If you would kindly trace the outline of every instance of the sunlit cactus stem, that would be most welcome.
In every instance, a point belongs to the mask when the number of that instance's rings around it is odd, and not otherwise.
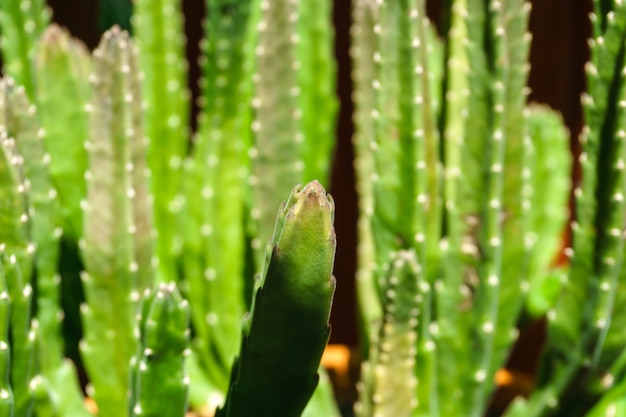
[[[358,194],[359,216],[357,225],[358,231],[356,284],[362,339],[362,352],[366,358],[375,327],[373,323],[378,323],[383,315],[375,277],[376,259],[371,219],[374,209],[374,200],[371,179],[371,174],[374,168],[374,156],[370,149],[375,143],[375,118],[371,117],[375,113],[376,98],[372,81],[376,76],[376,66],[372,58],[376,47],[376,40],[374,32],[375,18],[376,14],[374,4],[368,0],[357,0],[352,7],[353,24],[351,28],[351,56],[354,63],[352,77],[355,86],[354,99],[355,105],[354,122],[356,126],[353,141],[355,156],[356,186]]]
[[[104,35],[98,48],[94,53],[93,95],[90,110],[90,123],[88,191],[85,207],[85,236],[81,246],[86,267],[83,279],[87,303],[82,308],[82,316],[85,327],[85,337],[81,344],[81,350],[91,382],[90,393],[96,401],[102,415],[119,415],[126,412],[129,372],[128,363],[137,350],[138,341],[134,334],[134,325],[141,293],[152,286],[151,255],[144,250],[151,242],[150,208],[145,193],[146,180],[142,160],[145,156],[139,72],[137,66],[137,52],[127,33],[115,27]]]
[[[0,145],[2,170],[0,183],[5,184],[2,211],[0,218],[3,224],[0,234],[0,252],[4,260],[3,268],[10,301],[11,381],[13,392],[15,415],[30,416],[33,411],[34,390],[36,386],[35,372],[36,334],[34,329],[37,325],[32,316],[33,288],[31,284],[31,276],[36,245],[32,242],[32,228],[33,202],[29,193],[32,180],[38,185],[41,178],[29,178],[27,174],[33,174],[31,165],[27,166],[17,144],[17,139],[31,140],[31,147],[39,141],[38,130],[33,118],[33,108],[29,105],[24,88],[15,85],[11,78],[6,77],[0,80]]]
[[[248,188],[246,182],[250,169],[247,156],[251,139],[249,126],[251,115],[250,101],[252,92],[250,56],[252,47],[249,38],[252,22],[252,1],[238,1],[207,1],[208,15],[204,23],[206,37],[201,44],[202,55],[199,61],[203,73],[199,83],[201,90],[198,130],[193,138],[192,153],[185,161],[183,183],[185,191],[185,204],[180,217],[185,245],[182,257],[188,285],[185,294],[190,301],[193,326],[197,335],[193,345],[193,360],[197,359],[201,371],[209,384],[218,392],[224,392],[227,387],[230,366],[240,343],[239,323],[246,308],[245,294],[250,291],[252,278],[245,275],[248,268],[245,211]],[[205,400],[192,389],[192,402]]]
[[[589,415],[612,415],[621,407],[616,395],[621,389],[620,382],[626,370],[623,330],[626,316],[623,306],[626,299],[624,287],[624,230],[626,223],[624,212],[626,144],[626,112],[624,106],[626,92],[623,38],[626,34],[626,5],[623,1],[609,2],[597,1],[595,11],[591,16],[593,38],[589,40],[591,59],[586,65],[588,91],[582,97],[585,125],[579,137],[581,150],[578,161],[582,176],[574,186],[574,217],[571,246],[564,251],[570,259],[568,272],[561,279],[562,284],[555,303],[548,312],[548,331],[547,344],[543,360],[543,369],[550,372],[541,372],[536,391],[527,402],[519,402],[515,411],[520,415],[536,416],[554,414],[555,409],[567,414],[582,413]],[[589,411],[606,391],[606,396],[594,412]]]
[[[176,258],[180,253],[182,247],[180,233],[177,229],[177,219],[183,203],[182,198],[181,175],[184,157],[188,147],[189,125],[189,92],[187,88],[186,72],[188,65],[185,61],[185,39],[183,35],[184,24],[181,7],[183,3],[173,0],[134,0],[134,14],[131,20],[137,45],[139,49],[138,68],[142,73],[143,102],[145,106],[145,134],[148,145],[147,167],[150,171],[150,190],[154,203],[154,221],[157,232],[155,238],[157,258],[159,262],[157,270],[159,281],[175,281],[178,277]],[[145,199],[147,193],[137,198]]]
[[[0,10],[0,47],[4,63],[4,73],[16,80],[17,84],[24,87],[28,96],[32,101],[35,93],[35,84],[32,76],[35,56],[39,39],[50,19],[50,14],[44,0],[3,0]]]
[[[37,106],[37,118],[45,132],[44,140],[46,150],[50,157],[48,172],[58,194],[58,201],[60,205],[60,223],[65,239],[75,242],[82,237],[83,223],[83,214],[79,203],[86,197],[86,185],[84,174],[87,169],[87,153],[84,146],[89,134],[88,116],[85,108],[89,100],[90,88],[88,78],[91,71],[91,57],[85,45],[70,36],[68,31],[52,23],[45,31],[40,39],[33,75],[38,86],[34,102]]]

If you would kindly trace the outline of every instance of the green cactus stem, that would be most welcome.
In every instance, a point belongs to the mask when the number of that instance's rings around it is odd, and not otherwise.
[[[30,100],[34,99],[35,87],[33,76],[33,67],[39,39],[50,19],[50,14],[44,0],[5,0],[0,11],[0,44],[4,65],[4,73],[13,78],[18,85],[23,85]]]
[[[38,363],[42,378],[38,379],[44,386],[48,400],[54,402],[53,406],[59,412],[61,408],[67,405],[75,410],[77,416],[86,412],[81,407],[82,399],[73,368],[63,361],[64,347],[60,338],[61,331],[60,326],[59,295],[58,286],[60,278],[57,274],[59,255],[58,199],[56,191],[52,186],[49,175],[49,169],[51,158],[44,147],[45,130],[40,127],[35,109],[29,102],[23,88],[13,86],[9,81],[4,83],[7,101],[10,105],[5,108],[10,134],[15,136],[15,150],[23,161],[23,171],[29,185],[28,194],[31,217],[28,233],[36,248],[34,267],[37,279],[37,323],[38,349],[41,354]],[[56,380],[57,384],[51,382],[57,377],[62,379]],[[63,390],[58,389],[63,385]]]
[[[177,217],[181,209],[181,176],[184,156],[188,148],[189,126],[189,94],[187,87],[185,53],[185,40],[183,34],[183,19],[180,2],[171,0],[134,0],[135,13],[132,18],[132,24],[137,45],[139,49],[139,67],[143,75],[142,89],[145,108],[145,132],[148,143],[148,166],[150,170],[150,189],[154,199],[154,221],[157,232],[156,239],[156,250],[158,262],[158,280],[163,281],[172,281],[178,278],[176,258],[181,253],[181,239],[177,230]]]
[[[37,380],[35,378],[36,322],[32,318],[31,308],[33,293],[31,282],[31,273],[33,269],[33,257],[36,247],[32,240],[31,232],[33,208],[29,193],[31,186],[31,180],[26,174],[33,166],[26,166],[16,144],[16,138],[39,141],[38,130],[34,124],[33,111],[26,98],[24,89],[15,85],[12,79],[6,78],[0,80],[0,127],[3,171],[2,175],[7,193],[2,211],[3,232],[0,236],[0,251],[4,258],[4,271],[10,300],[11,322],[11,381],[14,397],[14,415],[30,416],[33,410],[34,392]],[[42,178],[33,178],[36,184]],[[46,193],[44,199],[49,198]]]
[[[10,380],[11,370],[11,353],[9,336],[10,334],[10,303],[4,268],[4,258],[0,262],[0,414],[9,417],[13,417],[14,398]]]
[[[258,43],[256,50],[255,96],[253,102],[255,118],[252,125],[254,137],[254,146],[251,152],[253,170],[251,180],[255,190],[255,205],[251,216],[259,222],[258,239],[255,243],[258,253],[262,253],[263,242],[271,236],[274,223],[275,208],[278,204],[280,197],[268,198],[287,194],[295,181],[299,181],[305,165],[300,161],[302,145],[304,141],[303,133],[299,129],[300,110],[298,106],[298,99],[296,41],[297,2],[292,0],[279,0],[277,1],[260,1],[261,15],[258,25]]]
[[[389,416],[408,417],[413,416],[417,409],[418,402],[415,394],[418,380],[416,376],[416,347],[418,335],[418,325],[422,304],[425,298],[420,294],[419,285],[423,283],[422,271],[417,261],[414,251],[400,251],[394,256],[394,260],[383,285],[385,296],[384,304],[385,312],[376,345],[371,348],[378,351],[370,353],[370,359],[363,371],[370,373],[362,381],[361,389],[364,390],[356,409],[359,416]]]
[[[248,30],[251,23],[251,1],[207,1],[208,16],[205,22],[206,39],[201,44],[203,54],[200,63],[202,70],[199,127],[193,143],[193,154],[185,162],[186,173],[184,180],[186,203],[181,220],[184,229],[185,247],[183,257],[188,288],[185,292],[190,301],[194,328],[197,335],[194,345],[194,353],[209,381],[223,393],[227,389],[229,369],[240,344],[239,322],[246,309],[246,292],[252,287],[250,279],[245,279],[246,263],[245,209],[247,189],[245,181],[249,173],[247,154],[251,139],[249,126],[251,90],[249,57],[250,51]]]
[[[359,217],[357,225],[358,229],[356,287],[361,321],[362,343],[362,352],[365,359],[369,350],[369,343],[372,337],[372,330],[382,317],[382,308],[375,279],[376,261],[375,249],[373,241],[371,219],[374,209],[374,198],[370,180],[374,167],[374,160],[370,147],[375,146],[375,120],[372,116],[376,107],[374,87],[372,81],[376,76],[376,67],[372,58],[376,42],[374,30],[376,12],[372,2],[368,0],[356,0],[352,10],[353,17],[351,56],[354,62],[352,78],[355,85],[354,93],[355,111],[354,119],[356,128],[353,138],[355,156],[356,186],[358,191]]]
[[[127,33],[115,27],[103,35],[100,45],[94,53],[93,94],[90,110],[91,132],[88,146],[89,164],[85,210],[84,240],[81,245],[86,268],[83,278],[87,303],[81,309],[86,335],[80,347],[91,383],[89,394],[95,399],[102,415],[122,415],[126,410],[129,375],[128,363],[137,350],[138,341],[133,334],[140,295],[145,289],[151,287],[152,267],[145,245],[149,245],[152,226],[149,220],[151,211],[145,197],[146,176],[141,159],[146,157],[143,130],[139,71],[137,65],[137,52]]]
[[[336,244],[333,225],[334,209],[333,201],[316,180],[304,186],[296,187],[279,212],[273,239],[268,250],[268,262],[257,285],[250,314],[245,320],[240,354],[233,368],[229,390],[224,406],[216,415],[230,417],[260,415],[300,416],[318,383],[318,366],[330,332],[328,320],[335,285],[335,281],[331,274]]]
[[[257,32],[254,97],[252,104],[255,116],[252,125],[255,146],[251,149],[252,171],[250,181],[254,188],[254,205],[252,209],[252,218],[258,221],[258,238],[253,242],[260,258],[264,241],[270,237],[274,223],[274,209],[281,200],[267,197],[287,194],[295,181],[312,181],[304,175],[321,175],[322,179],[328,179],[328,173],[320,170],[328,169],[333,147],[330,141],[336,110],[336,100],[332,97],[334,69],[332,65],[330,15],[328,4],[307,0],[279,0],[275,1],[259,1],[260,14],[256,28]]]
[[[131,375],[131,395],[129,406],[131,416],[157,417],[161,416],[174,417],[183,417],[187,409],[187,394],[189,381],[184,368],[184,360],[189,341],[189,307],[187,301],[181,297],[174,283],[159,284],[156,290],[148,292],[144,295],[142,311],[138,331],[140,338],[138,354],[133,357]]]
[[[296,35],[298,40],[295,53],[298,68],[297,75],[298,107],[301,114],[300,129],[305,138],[302,151],[302,160],[305,161],[303,176],[304,182],[317,178],[323,185],[330,184],[330,171],[335,140],[335,126],[338,104],[335,94],[336,67],[333,50],[333,29],[331,25],[332,2],[312,0],[297,0],[297,10]]]
[[[536,105],[529,108],[527,120],[528,135],[533,142],[532,153],[529,157],[532,188],[533,192],[529,199],[531,206],[542,208],[531,211],[529,221],[531,230],[542,230],[546,233],[534,233],[529,236],[533,243],[532,256],[528,274],[530,287],[528,298],[528,309],[531,314],[538,316],[545,314],[555,304],[560,286],[558,278],[562,275],[553,268],[554,261],[562,246],[562,237],[565,230],[568,214],[567,204],[571,187],[570,175],[572,162],[569,156],[569,136],[561,121],[561,117],[548,108]]]
[[[86,198],[86,186],[84,175],[87,168],[87,153],[83,145],[89,134],[89,122],[85,108],[90,98],[90,88],[88,77],[91,71],[91,58],[87,49],[83,44],[71,37],[67,30],[53,24],[46,29],[41,38],[34,67],[34,76],[37,84],[36,101],[38,118],[46,133],[44,140],[46,148],[50,155],[49,174],[57,190],[62,212],[61,225],[66,239],[76,241],[82,237],[83,215],[79,202]]]

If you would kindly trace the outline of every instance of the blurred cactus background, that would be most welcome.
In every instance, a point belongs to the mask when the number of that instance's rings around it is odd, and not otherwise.
[[[626,121],[625,74],[626,5],[620,0],[554,1],[494,0],[98,0],[0,0],[0,367],[0,417],[177,416],[393,417],[426,416],[626,416],[626,277],[624,273]]]

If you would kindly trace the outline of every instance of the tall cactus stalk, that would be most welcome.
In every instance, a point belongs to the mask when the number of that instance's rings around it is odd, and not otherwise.
[[[185,53],[185,43],[182,31],[183,21],[180,2],[171,0],[148,1],[144,0],[135,0],[134,4],[135,10],[132,20],[137,45],[139,49],[139,67],[143,75],[143,102],[145,106],[145,132],[148,142],[148,166],[150,170],[150,190],[154,200],[154,220],[157,233],[156,240],[159,280],[164,281],[175,281],[178,276],[176,261],[182,247],[177,226],[177,217],[181,209],[181,174],[184,157],[188,147],[189,113],[189,94],[187,87]]]
[[[367,352],[367,346],[372,336],[370,332],[381,319],[382,315],[381,302],[378,295],[374,271],[376,267],[375,250],[373,243],[371,218],[374,208],[374,198],[370,183],[373,174],[374,160],[370,147],[376,147],[374,134],[376,107],[373,81],[376,76],[376,69],[373,57],[376,44],[374,30],[376,13],[375,2],[367,0],[357,0],[353,7],[353,17],[351,55],[354,63],[352,76],[355,87],[354,97],[355,105],[354,121],[357,128],[353,137],[355,156],[356,186],[359,197],[358,201],[359,207],[357,255],[358,263],[356,275],[358,300],[360,308],[361,328],[365,346],[363,351]]]
[[[96,399],[101,415],[116,415],[125,413],[129,374],[128,364],[137,347],[133,324],[137,313],[140,294],[151,285],[150,256],[145,256],[146,246],[151,240],[150,210],[145,190],[146,179],[143,164],[145,146],[142,120],[140,84],[137,67],[137,52],[126,32],[114,28],[104,35],[100,45],[94,54],[93,95],[90,111],[91,133],[88,150],[90,162],[87,199],[85,210],[85,237],[82,245],[86,268],[84,280],[87,303],[82,309],[86,333],[80,348],[91,379],[91,394]]]
[[[297,38],[295,54],[297,65],[297,83],[296,91],[300,117],[300,131],[304,136],[302,160],[307,162],[304,164],[303,181],[317,179],[323,184],[328,185],[330,181],[330,171],[334,148],[335,124],[338,104],[335,95],[336,64],[333,59],[333,43],[334,33],[330,23],[333,3],[326,1],[298,0],[297,7],[296,33],[290,36]]]
[[[192,321],[199,337],[196,341],[194,353],[211,384],[223,392],[227,388],[229,370],[240,343],[239,323],[245,310],[246,271],[246,244],[244,214],[246,187],[245,180],[248,174],[247,151],[250,145],[250,131],[249,127],[251,86],[249,80],[250,66],[247,59],[250,47],[248,36],[251,18],[251,1],[238,2],[207,2],[208,17],[205,23],[206,38],[201,45],[203,54],[200,62],[203,72],[200,84],[202,93],[199,127],[193,142],[193,154],[185,162],[186,205],[183,219],[185,243],[184,261],[189,285],[187,294],[191,301]]]
[[[23,89],[14,89],[9,81],[5,85],[10,105],[7,109],[7,117],[11,134],[15,135],[15,150],[24,163],[24,173],[29,185],[29,197],[32,219],[29,225],[29,234],[36,249],[34,267],[37,279],[36,283],[37,293],[37,317],[38,351],[47,353],[38,360],[40,371],[46,382],[46,399],[42,402],[50,404],[49,413],[54,416],[57,412],[73,410],[76,415],[85,414],[73,367],[63,361],[64,347],[60,340],[59,291],[57,287],[60,280],[57,270],[59,258],[59,201],[56,190],[52,185],[49,170],[51,159],[44,146],[46,132],[39,125],[35,108],[28,102]],[[56,384],[63,384],[64,388],[60,390]],[[39,409],[39,414],[44,416],[44,411]]]
[[[30,416],[33,409],[34,391],[36,336],[32,319],[31,306],[33,292],[30,278],[33,265],[33,253],[35,249],[30,232],[32,209],[32,203],[29,197],[30,180],[26,175],[24,160],[17,147],[15,138],[23,133],[31,139],[38,140],[36,127],[32,123],[32,112],[25,96],[25,90],[15,85],[12,79],[6,78],[0,80],[0,128],[2,157],[0,161],[4,195],[2,206],[2,235],[0,235],[0,252],[2,256],[3,272],[9,299],[10,319],[10,343],[4,347],[9,351],[10,365],[10,387],[5,386],[8,403],[13,401],[13,405],[8,405],[14,415]]]
[[[274,212],[279,200],[266,198],[270,195],[287,194],[295,181],[311,181],[306,175],[326,176],[333,148],[328,139],[334,125],[336,103],[332,94],[333,86],[331,77],[334,73],[330,48],[331,36],[328,22],[330,18],[328,4],[318,5],[308,0],[291,0],[269,1],[259,0],[260,14],[257,26],[258,43],[256,47],[255,83],[254,118],[252,125],[254,144],[252,151],[252,175],[250,179],[255,189],[255,200],[251,215],[258,220],[260,241],[256,241],[256,249],[262,249],[263,241],[271,236]]]
[[[61,226],[66,238],[72,240],[77,240],[82,237],[83,221],[80,203],[86,196],[86,184],[83,176],[87,168],[87,155],[84,144],[89,134],[88,116],[84,109],[89,101],[90,90],[88,76],[91,71],[91,58],[85,46],[75,39],[71,38],[67,31],[53,24],[46,29],[40,41],[34,67],[35,83],[41,87],[37,89],[35,100],[39,120],[46,133],[44,138],[46,149],[50,156],[50,176],[58,192],[62,215]]]
[[[13,415],[14,399],[10,376],[11,372],[11,352],[9,336],[10,332],[10,304],[5,272],[4,259],[0,263],[0,318],[1,322],[0,345],[0,411],[2,415],[9,416]]]
[[[277,1],[259,1],[261,13],[258,25],[258,45],[256,49],[255,97],[253,103],[255,117],[252,126],[255,140],[252,155],[253,170],[251,180],[255,188],[255,205],[251,217],[258,219],[260,240],[255,245],[262,251],[264,239],[271,237],[274,221],[274,211],[278,202],[265,197],[272,194],[274,190],[282,190],[276,195],[285,194],[293,187],[293,179],[301,179],[304,167],[302,163],[298,163],[304,139],[303,134],[299,129],[299,120],[302,116],[298,104],[297,71],[300,65],[296,57],[297,42],[296,25],[299,17],[297,6],[298,2],[293,0],[281,0]]]
[[[0,27],[2,28],[0,40],[6,75],[10,76],[20,85],[24,86],[28,97],[33,100],[35,91],[35,86],[32,76],[38,40],[42,34],[50,18],[45,1],[41,0],[5,0],[0,11]]]

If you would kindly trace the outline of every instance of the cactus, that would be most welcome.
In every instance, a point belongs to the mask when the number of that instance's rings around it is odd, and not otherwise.
[[[17,149],[15,137],[22,134],[31,135],[37,131],[33,124],[23,88],[17,88],[11,79],[0,79],[0,129],[2,152],[0,176],[5,184],[2,208],[2,235],[0,235],[0,250],[3,260],[3,273],[9,298],[10,320],[10,344],[6,346],[10,354],[10,387],[5,386],[8,402],[13,401],[13,405],[9,407],[14,414],[29,417],[32,413],[34,396],[35,334],[30,307],[33,293],[30,278],[33,265],[33,253],[35,249],[30,234],[32,207],[27,193],[30,183],[25,173],[24,160]],[[18,109],[23,111],[14,113]]]
[[[216,415],[230,417],[256,415],[300,416],[318,382],[317,368],[330,333],[328,318],[336,281],[331,274],[336,245],[333,225],[334,203],[317,181],[295,188],[288,199],[280,208],[272,240],[267,249],[267,259],[262,276],[257,283],[251,310],[244,323],[241,350],[233,368],[230,386],[224,407]]]
[[[528,221],[532,230],[550,230],[550,233],[534,234],[528,236],[534,241],[532,262],[528,267],[530,289],[528,295],[528,312],[536,316],[544,315],[554,303],[560,289],[559,279],[564,272],[562,268],[552,268],[555,254],[559,251],[562,245],[562,233],[565,228],[567,213],[563,207],[568,198],[571,187],[569,176],[571,161],[565,158],[554,157],[553,154],[562,155],[567,154],[568,142],[568,134],[565,130],[559,117],[551,112],[546,112],[544,107],[531,106],[527,119],[528,135],[533,142],[532,151],[528,158],[532,161],[529,167],[531,175],[529,182],[532,186],[533,193],[529,198],[530,204],[541,209],[531,211]],[[558,148],[558,153],[553,151]]]
[[[43,34],[39,45],[34,67],[35,84],[43,86],[37,90],[35,100],[39,120],[46,133],[44,138],[46,149],[50,155],[49,173],[58,193],[62,212],[61,227],[67,239],[76,240],[82,237],[83,219],[80,202],[86,195],[86,184],[83,176],[87,168],[87,154],[84,148],[84,143],[88,136],[89,126],[88,117],[84,109],[90,98],[90,88],[87,77],[91,71],[91,58],[85,46],[77,40],[71,37],[67,31],[53,24],[49,26]]]
[[[37,349],[47,354],[39,356],[38,364],[42,375],[50,382],[44,402],[52,401],[52,409],[56,410],[67,405],[77,416],[84,412],[72,366],[63,361],[64,347],[60,340],[59,301],[59,292],[57,288],[60,278],[57,272],[57,266],[59,258],[59,237],[58,216],[59,202],[55,188],[52,186],[48,171],[51,159],[44,147],[45,132],[39,125],[35,108],[28,101],[22,88],[14,89],[12,82],[7,80],[4,85],[11,106],[7,108],[7,119],[12,121],[9,125],[15,136],[15,151],[24,162],[24,173],[29,185],[29,198],[32,216],[28,232],[36,248],[33,266],[36,272],[37,308],[37,325],[34,329],[37,333],[38,344]],[[56,383],[65,385],[64,390],[58,390]],[[55,401],[56,398],[65,398],[69,401]],[[39,410],[39,416],[44,414]]]
[[[182,33],[183,20],[180,14],[180,1],[152,1],[138,0],[134,2],[135,12],[132,22],[139,54],[139,67],[143,75],[142,87],[145,110],[145,132],[148,142],[148,164],[151,173],[150,183],[151,193],[154,197],[154,221],[157,232],[156,241],[159,281],[173,281],[177,279],[176,258],[181,249],[180,239],[176,231],[177,215],[180,209],[181,173],[183,158],[187,150],[189,115],[189,94],[186,87],[187,83],[185,72],[187,65],[184,61],[184,51],[185,45]]]
[[[483,415],[494,384],[494,374],[503,363],[517,332],[515,325],[527,294],[530,314],[548,314],[548,339],[536,386],[528,401],[518,397],[505,415],[614,415],[622,410],[624,363],[622,316],[623,196],[623,43],[626,15],[622,2],[598,2],[593,20],[592,61],[587,65],[589,92],[583,99],[587,124],[581,136],[582,182],[575,187],[576,207],[572,247],[566,250],[571,263],[555,272],[552,263],[559,246],[566,214],[569,167],[565,133],[553,113],[536,107],[524,108],[525,59],[529,41],[524,32],[528,10],[523,2],[457,1],[451,3],[449,24],[444,26],[445,62],[433,53],[426,62],[401,57],[403,40],[411,39],[412,46],[435,45],[419,34],[420,24],[409,21],[411,16],[421,16],[422,3],[410,11],[403,1],[360,2],[355,5],[354,50],[357,108],[357,169],[363,206],[361,229],[371,249],[363,255],[359,280],[363,303],[378,291],[378,304],[362,313],[371,345],[361,384],[360,415],[396,415],[400,412],[377,385],[377,367],[385,366],[380,350],[387,342],[383,330],[391,303],[385,279],[394,247],[415,250],[426,281],[414,291],[427,301],[421,305],[415,345],[417,410],[411,415]],[[410,125],[401,125],[403,96],[416,83],[429,84],[422,73],[438,74],[430,68],[444,65],[442,85],[431,88],[429,97],[415,93],[418,115],[426,120],[435,111],[441,157],[431,159],[418,147],[429,145],[426,130],[416,130],[415,151],[402,145],[402,138],[411,132]],[[441,182],[440,194],[429,194],[423,184],[432,184],[432,177]],[[396,227],[394,209],[404,214],[405,231]],[[414,76],[401,78],[407,68],[418,68]],[[393,194],[399,188],[409,196],[404,201]],[[417,36],[406,36],[406,27],[415,27]],[[365,178],[373,173],[373,186],[368,189]],[[411,215],[427,224],[414,226]],[[415,172],[408,171],[416,154]],[[437,232],[438,219],[443,219],[443,229]],[[390,372],[391,364],[378,373]],[[437,160],[444,162],[440,173]]]
[[[117,415],[125,412],[129,373],[128,364],[137,347],[138,342],[133,333],[140,295],[146,289],[151,287],[152,265],[145,253],[151,242],[150,206],[145,192],[146,182],[143,158],[145,149],[142,120],[140,84],[137,67],[137,53],[127,33],[115,28],[104,34],[99,47],[94,53],[93,94],[90,110],[91,136],[88,147],[89,161],[85,215],[84,241],[81,245],[86,267],[83,277],[87,303],[81,308],[86,333],[81,345],[81,352],[91,379],[91,392],[102,415]]]
[[[84,282],[72,290],[72,301],[84,290],[81,351],[88,380],[87,393],[95,398],[99,415],[183,415],[187,408],[219,408],[218,415],[334,415],[327,385],[318,384],[319,360],[329,335],[328,314],[335,286],[330,273],[334,256],[333,204],[316,178],[326,183],[333,145],[335,64],[331,55],[330,3],[309,0],[207,1],[198,130],[191,135],[181,2],[136,0],[132,20],[134,39],[116,27],[105,34],[93,57],[63,30],[48,23],[49,13],[40,0],[5,0],[0,15],[4,71],[17,81],[0,81],[0,414],[22,416],[87,416],[72,363],[63,358],[72,343],[62,339],[61,317],[77,321],[57,287],[72,277],[59,276],[59,248],[80,244]],[[443,3],[446,20],[435,29],[426,15],[426,0],[355,0],[352,53],[354,61],[357,186],[360,198],[358,283],[364,355],[357,410],[358,416],[487,415],[497,372],[504,365],[525,314],[548,317],[548,342],[531,397],[515,399],[505,416],[612,415],[624,410],[624,297],[623,272],[624,232],[624,38],[626,11],[623,1],[596,1],[591,61],[587,66],[589,90],[584,99],[586,126],[580,138],[582,178],[576,186],[569,264],[554,266],[567,216],[570,162],[562,121],[549,109],[526,104],[528,5],[522,0],[456,0]],[[274,219],[277,202],[298,182],[309,184],[295,188]],[[264,259],[262,251],[265,239],[271,239]]]
[[[393,261],[383,286],[385,312],[372,348],[369,362],[364,364],[362,372],[367,383],[360,386],[360,390],[369,389],[369,392],[361,391],[361,401],[355,407],[358,416],[380,415],[412,416],[418,404],[415,398],[415,392],[417,381],[415,373],[415,344],[417,340],[419,316],[424,298],[419,295],[418,286],[424,282],[414,251],[399,251],[393,257]]]
[[[0,286],[0,318],[2,322],[0,345],[0,373],[1,377],[0,381],[0,414],[10,417],[13,413],[14,400],[10,377],[11,371],[11,358],[9,334],[10,332],[10,304],[3,259],[0,265]]]
[[[0,26],[2,30],[0,41],[3,59],[5,64],[4,72],[15,80],[17,84],[24,87],[28,96],[32,100],[34,96],[35,85],[32,75],[37,45],[39,39],[50,19],[49,12],[43,0],[34,0],[28,1],[16,0],[3,1],[3,6],[0,12]]]
[[[258,36],[258,45],[255,50],[256,56],[254,96],[254,120],[251,126],[254,134],[254,146],[252,150],[252,182],[256,191],[252,215],[258,222],[258,236],[262,239],[256,242],[257,248],[262,249],[262,242],[270,236],[274,221],[274,209],[279,200],[266,198],[274,190],[279,191],[274,195],[286,194],[291,188],[294,181],[308,181],[326,174],[328,163],[333,147],[329,143],[329,133],[334,123],[335,101],[331,94],[332,84],[330,76],[335,72],[330,60],[330,33],[323,21],[329,19],[326,2],[321,6],[309,0],[282,0],[278,1],[259,1],[260,13],[257,24]],[[317,175],[309,178],[304,175]],[[316,81],[311,77],[319,77]]]
[[[187,408],[187,390],[189,381],[184,371],[184,355],[188,345],[189,333],[188,325],[189,317],[188,304],[180,295],[174,284],[160,284],[157,290],[144,293],[142,311],[138,331],[140,335],[140,342],[138,352],[133,358],[131,374],[131,397],[129,404],[131,416],[166,416],[171,417],[184,416]]]
[[[193,139],[193,154],[185,162],[185,187],[184,228],[185,248],[183,256],[189,287],[187,293],[191,301],[192,321],[199,336],[196,341],[194,353],[211,384],[223,393],[227,389],[229,369],[240,342],[239,324],[245,309],[245,294],[249,286],[245,274],[248,270],[246,263],[246,246],[244,214],[246,189],[245,179],[249,171],[247,164],[247,150],[251,144],[249,127],[251,86],[248,80],[250,69],[246,57],[249,53],[248,36],[251,18],[251,2],[245,1],[236,2],[207,2],[209,15],[205,23],[206,38],[201,45],[203,53],[200,63],[203,72],[201,80],[202,96],[198,130]]]

